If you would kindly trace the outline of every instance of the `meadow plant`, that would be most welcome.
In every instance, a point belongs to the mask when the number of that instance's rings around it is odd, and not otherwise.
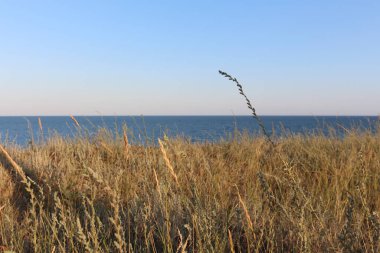
[[[380,225],[378,215],[380,204],[378,193],[380,189],[380,133],[371,131],[363,132],[352,132],[344,138],[320,135],[306,136],[289,136],[276,141],[276,150],[262,164],[263,148],[268,139],[264,136],[252,136],[242,133],[240,139],[222,140],[216,143],[192,143],[180,138],[166,138],[160,141],[158,146],[130,145],[124,136],[106,134],[103,129],[97,136],[68,139],[57,136],[35,146],[22,147],[9,144],[0,147],[0,243],[2,250],[18,252],[374,252],[379,252]]]

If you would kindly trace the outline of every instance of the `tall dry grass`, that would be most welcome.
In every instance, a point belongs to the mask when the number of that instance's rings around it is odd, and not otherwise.
[[[379,252],[380,222],[380,132],[350,132],[344,138],[319,136],[291,136],[277,140],[275,148],[267,149],[271,144],[263,137],[254,137],[241,134],[230,140],[216,143],[191,143],[184,139],[163,139],[158,146],[138,146],[129,144],[126,135],[114,138],[110,133],[102,131],[94,138],[82,137],[72,140],[59,137],[48,139],[43,143],[23,148],[8,144],[0,152],[0,249],[18,252]]]

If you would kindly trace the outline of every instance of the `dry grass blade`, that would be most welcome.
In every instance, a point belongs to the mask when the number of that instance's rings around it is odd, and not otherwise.
[[[70,115],[70,117],[78,128],[80,128],[80,124],[79,123],[74,116]]]
[[[253,232],[253,224],[247,208],[246,205],[241,197],[240,193],[239,192],[238,190],[238,195],[239,201],[244,211],[247,222],[249,227],[252,232]]]
[[[126,156],[130,155],[129,154],[129,143],[127,134],[125,130],[124,129],[123,133],[124,147]]]
[[[232,235],[230,230],[228,230],[228,236],[230,247],[230,249],[231,253],[235,253],[233,239],[232,240]]]
[[[95,181],[97,183],[101,186],[102,186],[104,191],[109,195],[111,196],[115,196],[116,195],[114,191],[102,178],[101,176],[92,169],[90,167],[84,166],[86,168],[90,175]]]
[[[103,142],[100,142],[100,144],[109,154],[113,155],[115,153],[110,149],[112,148],[109,148],[107,144]]]
[[[157,174],[155,168],[153,168],[154,175],[156,184],[156,187],[160,197],[160,199],[162,199],[162,195],[161,193],[160,186]]]
[[[13,159],[8,153],[2,145],[0,143],[0,151],[6,159],[12,166],[15,171],[22,179],[25,183],[27,180],[27,179],[26,175],[24,171]]]
[[[170,174],[172,175],[175,180],[175,181],[178,185],[178,178],[168,157],[166,151],[162,142],[159,138],[158,140],[160,148],[162,154],[166,165],[169,170]]]
[[[41,119],[39,116],[38,121],[38,123],[40,131],[43,132],[43,128]]]

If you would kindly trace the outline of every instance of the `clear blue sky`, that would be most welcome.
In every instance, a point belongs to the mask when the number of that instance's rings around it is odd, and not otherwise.
[[[157,115],[233,115],[248,114],[245,104],[233,84],[217,73],[221,69],[237,77],[260,114],[287,115],[380,115],[380,1],[352,0],[236,1],[32,1],[0,0],[0,115]]]

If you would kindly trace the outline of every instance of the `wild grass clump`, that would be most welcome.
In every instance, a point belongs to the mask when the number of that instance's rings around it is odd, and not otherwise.
[[[267,151],[270,144],[265,137],[253,137],[246,134],[237,135],[233,139],[216,143],[191,143],[181,138],[160,140],[158,146],[144,146],[130,145],[126,135],[113,137],[112,133],[102,131],[95,137],[80,137],[76,139],[65,139],[57,136],[35,146],[19,147],[9,144],[1,149],[0,160],[0,249],[18,252],[378,252],[380,235],[380,132],[351,132],[343,138],[326,137],[322,135],[306,136],[290,136],[277,140],[269,155]]]

